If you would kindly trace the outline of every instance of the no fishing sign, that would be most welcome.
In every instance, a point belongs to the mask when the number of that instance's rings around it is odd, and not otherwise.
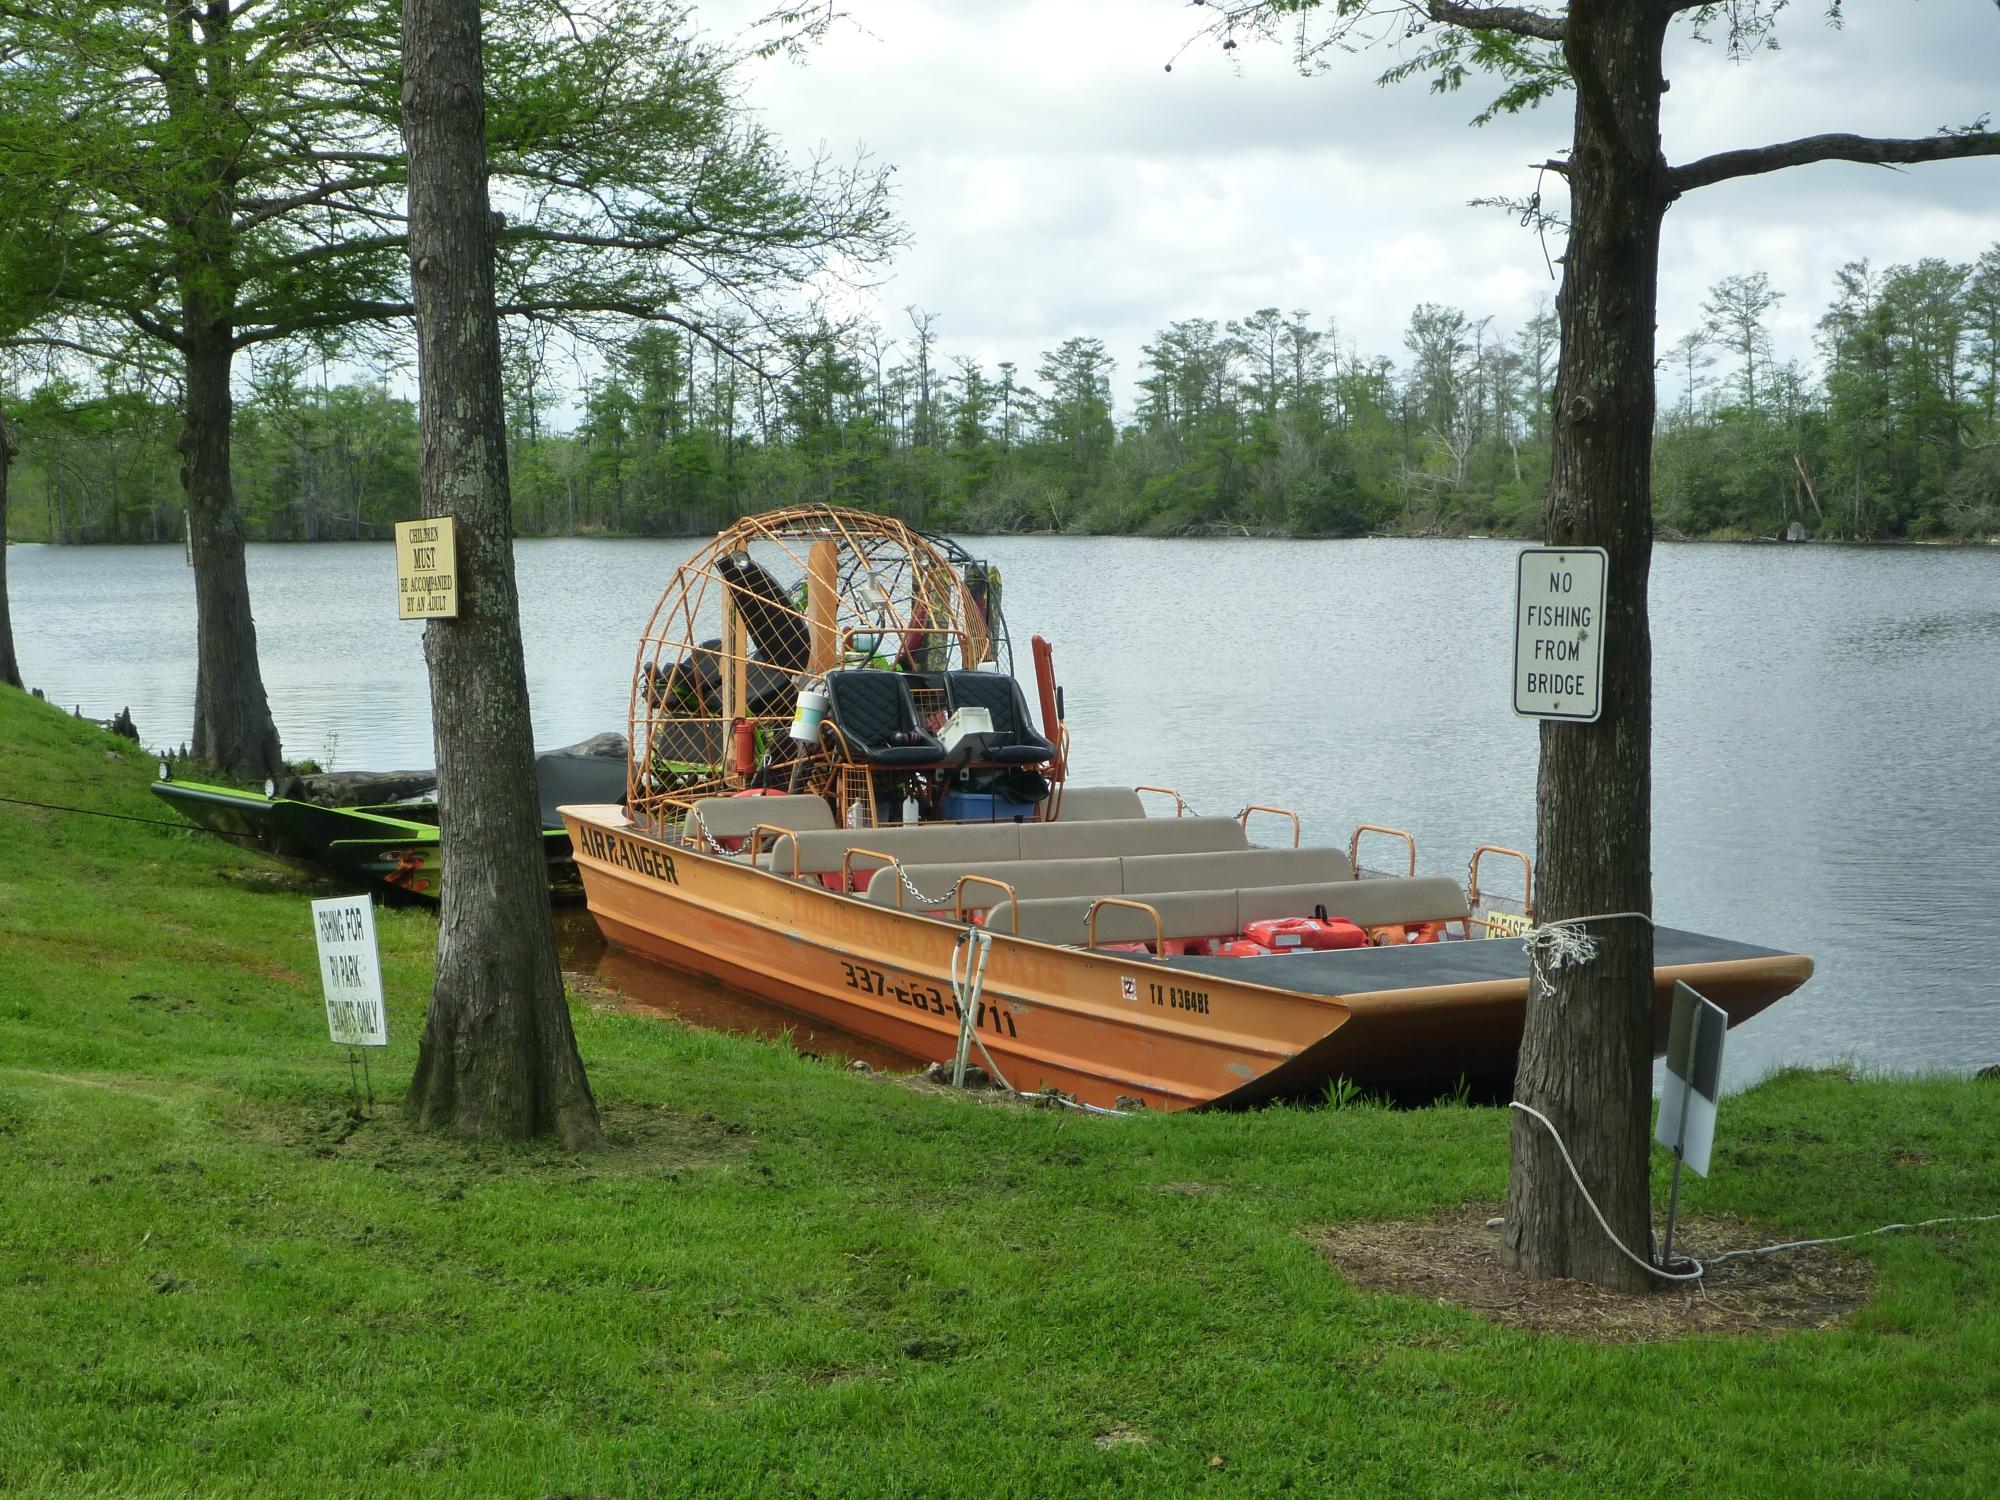
[[[311,901],[330,1036],[334,1044],[358,1047],[387,1047],[386,1022],[371,899],[363,895]]]
[[[1517,716],[1594,723],[1602,712],[1602,673],[1607,554],[1603,547],[1523,548],[1518,560],[1512,705]]]

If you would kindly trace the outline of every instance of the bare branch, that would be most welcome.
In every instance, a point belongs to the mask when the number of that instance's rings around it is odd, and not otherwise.
[[[1520,6],[1480,6],[1449,3],[1445,0],[1430,0],[1424,8],[1432,21],[1485,31],[1502,31],[1534,39],[1560,43],[1565,39],[1566,27],[1562,20]]]
[[[2000,132],[1977,131],[1909,139],[1875,138],[1839,133],[1818,135],[1765,146],[1718,153],[1670,170],[1669,185],[1676,194],[1730,179],[1824,161],[1840,161],[1891,166],[1984,156],[2000,155]]]

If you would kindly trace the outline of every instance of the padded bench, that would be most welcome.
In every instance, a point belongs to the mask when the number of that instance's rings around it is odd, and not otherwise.
[[[1082,822],[1121,819],[1141,819],[1147,816],[1145,805],[1137,790],[1124,787],[1063,787],[1056,809],[1055,822]]]
[[[944,896],[962,877],[975,875],[1010,886],[1019,901],[1062,896],[1109,896],[1131,891],[1156,892],[1350,881],[1353,872],[1345,852],[1329,848],[1235,850],[1096,858],[904,865],[907,878],[928,896]],[[866,888],[871,902],[910,906],[906,891],[892,871],[879,871]],[[991,884],[975,883],[967,889],[964,905],[970,908],[989,907],[1007,898]]]
[[[967,867],[993,861],[1109,858],[1140,854],[1248,849],[1243,829],[1235,819],[1218,817],[1174,819],[1125,819],[1088,823],[974,823],[805,831],[777,836],[771,846],[769,866],[775,873],[817,876],[840,873],[848,849],[867,849],[910,865],[945,864]],[[885,861],[861,854],[851,862],[856,872],[880,869]]]
[[[694,802],[682,825],[681,842],[686,846],[709,851],[708,839],[721,840],[746,838],[759,823],[795,831],[830,830],[836,827],[831,807],[823,797],[804,793],[757,797],[707,797]]]
[[[1424,876],[1395,879],[1325,882],[1218,890],[1127,893],[1123,900],[1142,902],[1160,913],[1159,930],[1148,913],[1126,906],[1101,906],[1097,928],[1098,942],[1149,942],[1161,934],[1169,940],[1227,936],[1241,931],[1247,922],[1275,918],[1310,916],[1323,904],[1330,916],[1344,917],[1364,927],[1460,921],[1469,915],[1463,890],[1447,876]],[[1085,943],[1091,897],[1077,896],[1000,902],[989,911],[986,926],[999,934],[1017,934],[1040,941],[1070,945]]]

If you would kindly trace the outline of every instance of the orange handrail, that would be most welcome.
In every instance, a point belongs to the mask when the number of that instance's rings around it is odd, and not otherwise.
[[[1008,900],[1012,932],[1018,936],[1018,900],[1014,888],[1006,882],[974,873],[967,873],[960,877],[954,886],[954,919],[961,922],[966,921],[963,899],[964,890],[968,884],[976,883],[994,887],[1005,893]]]
[[[1152,917],[1156,930],[1155,947],[1153,951],[1157,955],[1164,950],[1164,925],[1160,914],[1156,908],[1145,903],[1121,897],[1104,897],[1093,901],[1087,911],[1087,947],[1095,948],[1097,919],[1100,909],[1105,906],[1117,906],[1140,911]]]
[[[750,830],[747,854],[749,863],[755,866],[762,851],[760,835],[767,833],[774,835],[771,842],[774,849],[777,841],[775,835],[795,835],[796,830],[778,825],[758,823]],[[798,843],[794,836],[794,878],[798,876]]]
[[[1476,907],[1479,903],[1479,887],[1478,874],[1481,861],[1485,855],[1492,854],[1519,860],[1524,867],[1523,914],[1531,919],[1533,914],[1532,891],[1533,872],[1531,859],[1525,852],[1503,846],[1481,845],[1473,853],[1468,870],[1468,904]]]
[[[1361,868],[1357,854],[1363,833],[1373,833],[1401,840],[1408,846],[1408,874],[1413,877],[1416,873],[1417,857],[1414,837],[1406,831],[1380,825],[1363,824],[1356,827],[1350,839],[1350,863],[1359,877]]]
[[[1299,816],[1295,811],[1268,805],[1253,804],[1244,808],[1238,815],[1239,823],[1244,827],[1247,839],[1247,827],[1250,814],[1256,812],[1276,815],[1290,819],[1293,829],[1293,848],[1299,848],[1301,841],[1301,824]]]
[[[896,857],[877,851],[856,846],[848,848],[843,854],[842,867],[843,885],[850,894],[854,889],[854,875],[851,864],[855,856],[863,855],[885,861],[887,867],[894,868],[898,872],[897,901],[899,909],[903,907],[903,889],[900,862]]]
[[[1138,785],[1134,787],[1135,793],[1152,793],[1164,795],[1173,798],[1175,805],[1177,818],[1184,816],[1185,802],[1175,789],[1165,787],[1148,785]]]

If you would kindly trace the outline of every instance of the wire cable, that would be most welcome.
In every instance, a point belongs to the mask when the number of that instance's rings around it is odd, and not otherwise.
[[[9,797],[0,797],[0,802],[43,810],[75,814],[176,829],[189,832],[215,833],[215,831],[182,821],[153,819],[89,809]]]

